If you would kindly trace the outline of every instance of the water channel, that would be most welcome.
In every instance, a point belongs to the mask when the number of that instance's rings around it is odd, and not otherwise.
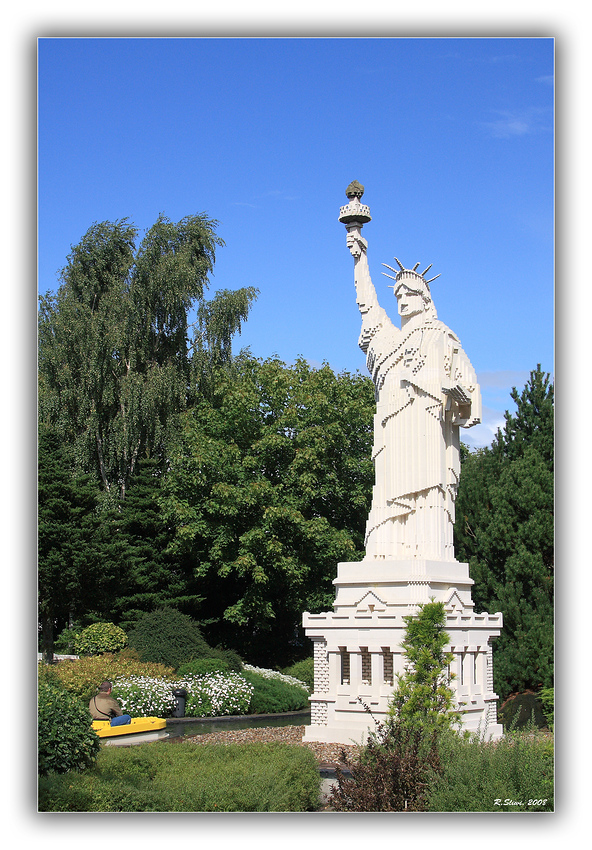
[[[293,725],[298,726],[310,724],[310,708],[303,711],[269,715],[251,715],[210,718],[195,718],[191,717],[175,718],[168,718],[166,728],[168,735],[167,740],[177,740],[181,738],[210,733],[266,727],[280,727]]]

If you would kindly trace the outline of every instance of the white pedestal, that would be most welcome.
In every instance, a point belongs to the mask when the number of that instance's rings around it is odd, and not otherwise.
[[[316,614],[305,613],[303,617],[305,632],[314,644],[315,688],[311,698],[311,725],[306,728],[304,740],[341,743],[363,743],[375,723],[364,707],[365,703],[378,721],[385,718],[398,673],[403,673],[404,657],[401,646],[406,628],[403,617],[416,612],[420,604],[434,600],[443,602],[446,613],[445,629],[450,638],[448,649],[455,657],[450,671],[457,674],[451,685],[463,714],[463,728],[472,731],[481,730],[488,739],[497,739],[503,732],[497,721],[497,695],[493,692],[492,639],[499,636],[503,623],[501,614],[475,613],[470,590],[472,585],[467,564],[454,561],[418,560],[404,561],[370,560],[340,563],[334,583],[337,591],[333,611]]]

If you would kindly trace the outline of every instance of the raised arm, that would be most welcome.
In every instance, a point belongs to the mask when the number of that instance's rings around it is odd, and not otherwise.
[[[368,266],[367,253],[368,242],[362,237],[359,228],[352,228],[347,235],[347,245],[354,259],[354,278],[356,289],[356,299],[362,318],[362,330],[359,342],[361,349],[366,352],[371,339],[381,327],[392,324],[386,312],[379,304],[375,288],[372,282]]]

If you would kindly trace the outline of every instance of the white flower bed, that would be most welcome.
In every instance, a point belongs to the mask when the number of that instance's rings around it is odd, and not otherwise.
[[[176,700],[172,691],[183,687],[187,692],[185,717],[205,717],[247,714],[254,688],[240,674],[232,673],[213,672],[208,674],[188,676],[174,681],[144,676],[131,676],[113,680],[113,696],[120,702],[123,712],[135,717],[170,717],[176,707]],[[243,669],[260,675],[269,679],[278,679],[286,683],[300,687],[308,694],[309,689],[305,683],[298,679],[269,669],[244,664]]]
[[[239,674],[218,672],[204,675],[189,676],[175,681],[148,677],[132,676],[114,680],[113,685],[113,696],[120,702],[123,712],[135,717],[147,717],[151,716],[166,717],[171,716],[176,706],[176,698],[172,691],[183,687],[188,692],[184,716],[193,717],[222,716],[247,713],[253,691],[252,686]]]
[[[209,674],[186,677],[176,683],[174,687],[184,687],[188,693],[185,709],[185,716],[196,717],[202,717],[247,714],[254,688],[240,674],[215,672]]]
[[[172,692],[174,685],[168,680],[143,676],[131,676],[113,680],[113,697],[118,700],[124,713],[129,714],[133,717],[166,717],[171,715],[176,705],[176,700]]]
[[[296,678],[271,669],[261,668],[246,663],[242,665],[244,670],[256,673],[268,679],[277,679],[289,684],[299,686],[309,693],[309,688],[304,682]]]

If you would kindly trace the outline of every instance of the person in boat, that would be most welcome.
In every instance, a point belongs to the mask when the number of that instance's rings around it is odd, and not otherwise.
[[[131,716],[123,713],[119,704],[116,699],[111,696],[112,690],[112,684],[109,680],[104,680],[99,687],[97,695],[90,700],[89,709],[93,720],[100,720],[104,721],[109,720],[111,726],[123,725],[131,723]]]

